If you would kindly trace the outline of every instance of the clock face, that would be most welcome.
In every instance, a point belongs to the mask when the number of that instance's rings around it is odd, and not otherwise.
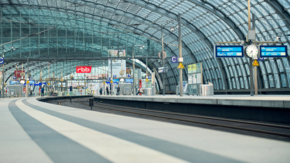
[[[257,46],[253,45],[249,45],[246,49],[246,53],[249,57],[254,58],[258,56],[258,50]]]

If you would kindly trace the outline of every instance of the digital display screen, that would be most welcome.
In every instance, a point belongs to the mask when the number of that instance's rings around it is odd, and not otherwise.
[[[244,57],[244,47],[242,46],[216,46],[215,51],[215,57],[240,57]]]
[[[133,79],[125,79],[126,83],[133,83]]]
[[[261,44],[260,49],[260,57],[288,57],[287,48],[288,47],[283,45],[279,46],[262,46]]]
[[[12,85],[20,83],[19,81],[10,81],[10,85]]]
[[[113,83],[118,83],[119,81],[119,79],[113,79]]]

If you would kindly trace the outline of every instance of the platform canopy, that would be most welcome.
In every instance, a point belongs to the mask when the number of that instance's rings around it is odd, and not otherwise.
[[[213,82],[216,92],[249,92],[249,60],[245,58],[231,58],[215,59],[213,53],[214,42],[225,41],[240,41],[246,39],[247,31],[247,0],[138,0],[2,0],[0,4],[1,28],[1,45],[0,50],[5,53],[6,63],[6,78],[12,74],[17,64],[26,63],[25,59],[30,58],[33,65],[46,66],[50,63],[59,65],[72,64],[78,65],[88,61],[80,60],[84,58],[93,59],[109,56],[107,50],[111,49],[120,50],[126,50],[126,56],[131,57],[134,47],[135,55],[144,56],[156,56],[161,50],[161,30],[164,34],[165,50],[168,55],[166,66],[170,68],[165,80],[167,91],[175,91],[179,74],[176,68],[179,64],[171,63],[169,56],[178,56],[178,35],[177,16],[180,12],[182,19],[182,50],[185,66],[195,63],[202,62],[203,66],[204,82]],[[288,37],[290,25],[290,0],[251,0],[251,11],[257,17],[256,25],[257,41],[264,41],[274,40],[277,36],[288,45],[289,41]],[[266,92],[275,91],[290,91],[290,69],[289,58],[269,58],[259,63],[258,74],[258,84],[259,89]],[[152,70],[161,66],[157,59],[148,59],[148,67]],[[103,61],[96,60],[94,66],[103,66]],[[183,75],[183,80],[187,80],[187,71],[185,68]],[[67,67],[67,73],[71,73],[76,69]],[[23,37],[28,37],[12,43],[7,43]],[[146,59],[142,58],[137,60],[144,64]],[[12,59],[10,64],[8,59]]]

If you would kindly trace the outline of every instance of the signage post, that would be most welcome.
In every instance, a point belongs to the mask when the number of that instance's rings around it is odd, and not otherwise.
[[[2,47],[3,57],[3,62],[2,66],[3,64],[2,78],[2,96],[4,99],[4,82],[5,84],[4,75],[5,72],[4,67],[4,47]]]
[[[29,75],[28,77],[29,71],[29,58],[27,58],[27,82],[29,83]],[[30,84],[26,84],[26,97],[28,97],[29,93],[29,85]]]
[[[179,40],[178,38],[179,44],[178,46],[179,50],[179,55],[178,62],[181,63],[183,62],[182,53],[182,40],[181,36],[182,38],[181,31],[181,15],[179,12],[178,17],[178,24],[179,32],[178,30]],[[183,84],[182,74],[183,70],[181,69],[179,69],[179,73],[180,77],[179,75],[180,81],[179,79],[180,85],[180,95],[182,98],[183,94],[183,86],[182,82]]]

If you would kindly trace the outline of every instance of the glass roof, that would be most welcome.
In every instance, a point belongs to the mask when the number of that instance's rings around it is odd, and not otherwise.
[[[178,36],[177,15],[182,14],[182,42],[183,46],[182,53],[186,65],[202,61],[204,70],[204,82],[213,82],[215,90],[232,90],[249,89],[249,58],[233,58],[217,59],[213,58],[213,52],[214,42],[227,41],[240,41],[246,39],[248,26],[247,9],[247,1],[235,0],[217,0],[211,1],[195,0],[81,0],[1,0],[1,44],[6,43],[3,50],[6,58],[48,58],[52,59],[64,57],[106,57],[108,49],[125,49],[128,57],[132,55],[132,46],[137,45],[145,45],[144,49],[134,48],[136,54],[141,55],[156,56],[161,49],[161,34],[164,33],[165,50],[170,57],[179,55],[178,46]],[[251,0],[251,11],[256,17],[256,32],[258,41],[272,41],[279,36],[288,46],[289,41],[288,37],[290,24],[290,0]],[[285,88],[290,88],[290,75],[289,58],[270,58],[260,63],[258,82],[260,89]],[[178,82],[177,64],[172,64],[169,57],[165,65],[170,68],[165,82],[167,91],[175,91],[175,87]],[[161,66],[158,61],[149,59],[149,64],[153,69]],[[7,42],[20,38],[24,38],[11,44]],[[186,70],[184,70],[183,80],[187,80]],[[145,59],[140,60],[144,65]]]

